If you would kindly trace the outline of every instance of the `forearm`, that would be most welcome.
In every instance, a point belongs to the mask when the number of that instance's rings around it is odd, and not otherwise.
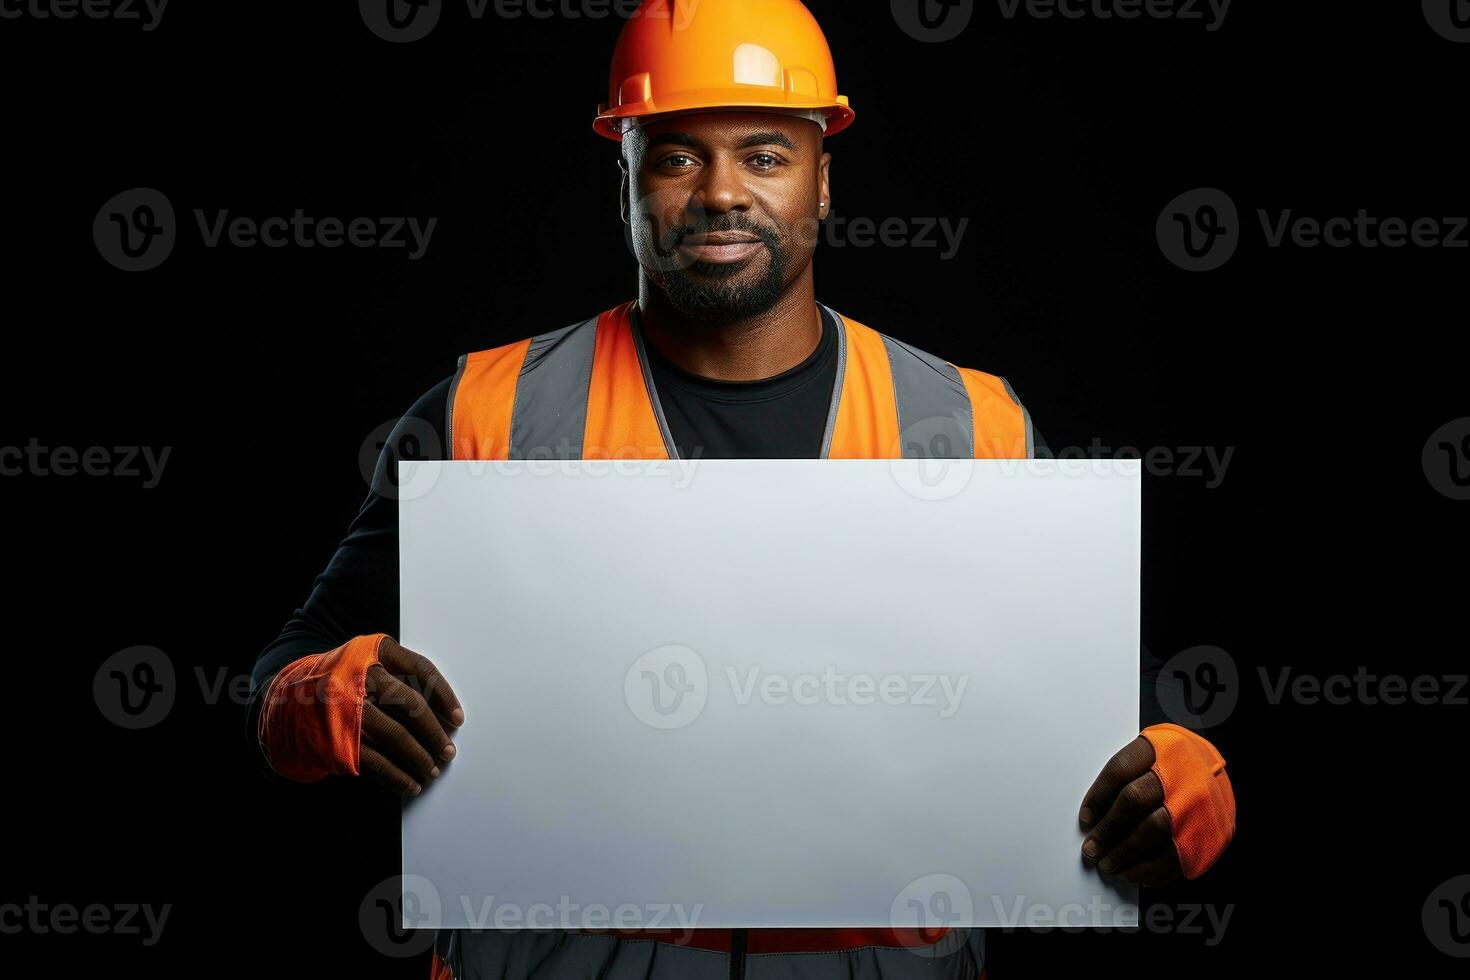
[[[264,771],[272,778],[275,774],[264,754],[260,734],[262,704],[281,671],[305,658],[328,654],[358,637],[380,634],[399,635],[397,499],[393,474],[398,459],[440,459],[449,378],[426,392],[397,424],[381,450],[368,495],[325,569],[316,578],[306,602],[295,611],[276,638],[262,650],[252,671],[251,698],[246,717],[246,731]]]

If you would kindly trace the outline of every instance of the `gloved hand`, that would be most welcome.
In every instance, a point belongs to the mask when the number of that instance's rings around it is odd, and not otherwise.
[[[1083,854],[1105,872],[1119,872],[1131,883],[1155,887],[1182,879],[1196,879],[1213,865],[1234,837],[1235,800],[1223,758],[1211,743],[1190,729],[1167,723],[1146,727],[1140,736],[1112,757],[1085,796],[1079,818],[1090,831],[1083,844]]]
[[[464,713],[448,683],[428,659],[404,647],[382,632],[354,637],[331,651],[298,659],[280,670],[264,693],[256,734],[266,758],[275,772],[293,781],[314,782],[334,773],[361,776],[400,795],[417,795],[424,784],[440,775],[439,762],[451,760],[457,752],[448,733],[463,723]]]

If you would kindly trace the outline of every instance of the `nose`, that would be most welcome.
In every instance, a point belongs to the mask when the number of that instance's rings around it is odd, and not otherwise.
[[[753,202],[738,166],[734,161],[720,154],[706,164],[701,175],[702,179],[691,200],[691,205],[708,213],[720,213],[749,210]]]

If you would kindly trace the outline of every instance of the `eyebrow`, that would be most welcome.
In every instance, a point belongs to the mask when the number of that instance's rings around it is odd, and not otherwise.
[[[755,132],[746,137],[738,144],[737,149],[743,149],[763,145],[777,145],[794,151],[797,147],[788,137],[777,131]],[[686,146],[695,149],[703,149],[705,144],[685,132],[669,132],[652,137],[649,142],[653,146],[668,144]]]

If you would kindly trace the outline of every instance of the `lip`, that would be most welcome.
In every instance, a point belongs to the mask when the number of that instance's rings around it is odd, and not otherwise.
[[[708,234],[690,236],[679,246],[682,251],[702,261],[720,264],[730,264],[747,260],[766,246],[758,236],[742,232],[713,232]]]

